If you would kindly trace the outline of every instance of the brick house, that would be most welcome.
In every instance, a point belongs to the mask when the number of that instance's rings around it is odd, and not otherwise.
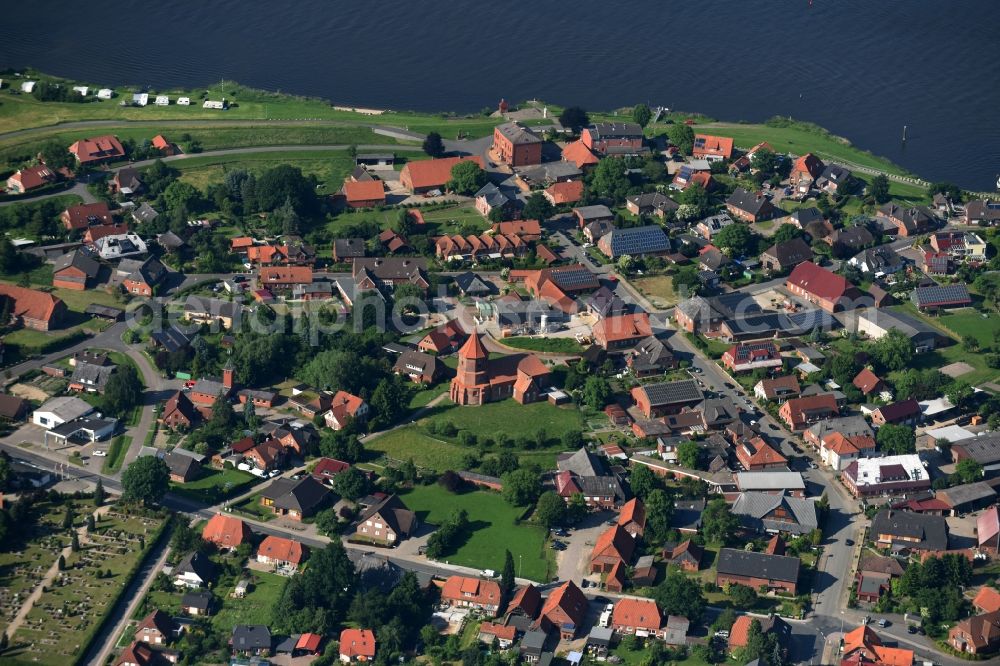
[[[736,583],[748,586],[756,590],[763,588],[784,592],[792,595],[796,594],[800,563],[798,557],[781,556],[727,548],[722,548],[718,554],[716,584],[720,586]]]
[[[166,402],[164,408],[159,419],[160,423],[173,430],[186,430],[190,429],[199,416],[197,411],[186,394],[180,391],[176,391]]]
[[[573,640],[587,615],[588,601],[580,589],[573,581],[567,581],[550,593],[543,606],[537,623],[540,628],[547,633],[554,629],[558,631],[562,640]]]
[[[596,123],[584,129],[581,133],[580,142],[592,152],[603,155],[631,155],[638,154],[644,151],[644,134],[641,126],[636,123]]]
[[[352,208],[371,208],[385,204],[385,194],[384,185],[381,180],[374,179],[365,181],[345,181],[342,192],[347,205]]]
[[[376,651],[376,639],[372,630],[368,629],[347,628],[341,632],[339,642],[339,658],[342,663],[361,662],[367,663],[373,661]]]
[[[906,400],[898,401],[891,404],[878,407],[871,413],[872,423],[877,426],[888,424],[903,425],[914,425],[919,419],[921,415],[920,405],[915,399],[908,399]]]
[[[47,331],[57,328],[62,324],[67,312],[67,307],[61,299],[48,293],[32,289],[6,284],[0,284],[0,303],[11,301],[10,313],[14,322],[22,324],[26,328],[41,331]]]
[[[73,290],[85,290],[92,285],[93,281],[99,274],[100,266],[93,258],[78,249],[63,255],[55,261],[53,268],[53,286]]]
[[[114,225],[114,219],[107,204],[103,201],[89,204],[80,204],[68,207],[60,214],[60,218],[66,230],[70,231],[86,229],[91,226],[102,225]]]
[[[770,200],[761,193],[750,192],[742,188],[736,188],[732,195],[726,200],[726,207],[730,215],[736,219],[754,223],[771,219],[776,215],[776,210]]]
[[[68,150],[80,164],[94,164],[124,158],[126,153],[118,138],[112,135],[105,135],[79,140],[70,145]]]
[[[17,171],[8,178],[6,182],[7,189],[14,194],[23,194],[31,190],[39,188],[57,181],[58,176],[44,164],[26,168]]]
[[[645,507],[642,501],[638,498],[633,498],[624,504],[619,512],[618,521],[618,525],[621,527],[634,538],[640,538],[644,533],[646,522],[646,516]]]
[[[811,153],[808,153],[796,159],[790,171],[789,182],[796,195],[801,197],[809,193],[818,178],[822,175],[825,165],[818,157]]]
[[[754,387],[754,394],[758,399],[763,400],[775,401],[780,404],[789,399],[798,397],[801,391],[801,388],[797,378],[793,375],[788,375],[771,379],[761,379]]]
[[[122,288],[129,294],[148,297],[153,296],[157,287],[167,275],[167,269],[156,257],[149,257],[143,260],[131,259],[125,259],[121,261],[117,269],[120,275],[127,271],[122,283]]]
[[[608,351],[631,348],[643,340],[653,335],[648,314],[641,312],[612,316],[603,318],[592,327],[595,344]]]
[[[773,342],[767,341],[763,342],[741,343],[734,345],[724,352],[722,358],[723,365],[734,373],[747,372],[762,369],[768,370],[782,367],[783,362],[779,350]]]
[[[646,418],[655,418],[666,415],[679,413],[686,407],[692,407],[703,401],[704,395],[694,380],[680,380],[650,384],[645,384],[635,387],[631,391],[631,396],[635,403]]]
[[[451,606],[477,609],[495,615],[499,608],[502,598],[499,584],[495,581],[461,576],[451,576],[445,582],[441,590],[441,601]]]
[[[351,421],[366,422],[370,413],[370,408],[367,402],[360,397],[341,390],[332,397],[329,406],[329,410],[323,415],[325,424],[333,430],[339,430]]]
[[[895,226],[897,236],[908,237],[920,235],[931,231],[937,224],[937,219],[931,211],[922,206],[916,206],[905,208],[893,202],[889,202],[879,207],[876,214],[876,219],[883,224]]]
[[[831,313],[855,308],[862,297],[860,290],[843,277],[819,266],[809,260],[797,265],[787,279],[785,285],[791,293]]]
[[[179,628],[169,614],[157,609],[145,616],[138,624],[134,636],[135,641],[153,645],[167,645],[178,633]]]
[[[627,598],[618,600],[612,613],[611,625],[615,632],[621,635],[632,635],[660,637],[663,629],[663,620],[661,612],[655,601],[648,599]]]
[[[661,551],[661,556],[665,563],[678,567],[682,570],[687,572],[694,573],[700,569],[700,564],[703,554],[702,548],[688,539],[676,545],[667,544]]]
[[[815,422],[837,415],[840,411],[834,394],[819,394],[805,397],[794,398],[786,401],[779,409],[779,416],[791,430],[800,430]]]
[[[623,562],[628,564],[631,560],[635,547],[635,539],[624,529],[618,524],[608,529],[599,536],[592,551],[590,569],[590,573],[608,573],[617,562]]]
[[[694,140],[692,155],[695,159],[704,159],[710,162],[717,161],[727,160],[732,157],[733,147],[733,139],[729,137],[723,137],[701,134],[696,134]]]
[[[542,160],[542,139],[531,130],[515,122],[508,122],[495,127],[492,148],[502,163],[515,167],[540,164]]]
[[[811,247],[801,238],[795,238],[791,240],[775,244],[760,254],[760,258],[763,268],[772,273],[780,273],[793,268],[802,262],[811,260],[814,256]]]
[[[736,455],[739,462],[746,471],[756,471],[770,469],[778,469],[786,467],[788,462],[786,458],[759,437],[740,442],[736,447]]]
[[[216,545],[218,548],[235,551],[241,544],[250,543],[252,536],[250,528],[244,521],[229,515],[218,513],[207,521],[202,531],[202,539]]]
[[[425,193],[435,189],[444,190],[451,179],[452,168],[461,162],[468,161],[474,162],[481,168],[485,167],[480,156],[466,156],[464,157],[454,157],[408,162],[402,169],[400,173],[400,183],[405,189],[414,194]]]
[[[380,502],[372,506],[359,517],[355,532],[356,536],[383,545],[394,546],[400,541],[410,536],[416,529],[418,523],[416,514],[408,509],[397,495],[390,495]]]

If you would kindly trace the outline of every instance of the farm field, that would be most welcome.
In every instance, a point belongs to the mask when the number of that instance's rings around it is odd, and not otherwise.
[[[505,555],[504,550],[509,549],[514,557],[515,569],[520,565],[523,577],[538,581],[547,581],[553,568],[551,553],[545,546],[546,532],[542,527],[516,522],[525,509],[510,506],[499,494],[485,491],[473,491],[454,495],[436,484],[417,487],[400,496],[411,510],[415,511],[422,523],[439,524],[448,518],[455,509],[460,508],[467,510],[473,531],[466,542],[453,554],[444,558],[453,563],[478,568],[488,568],[499,572],[503,567]]]

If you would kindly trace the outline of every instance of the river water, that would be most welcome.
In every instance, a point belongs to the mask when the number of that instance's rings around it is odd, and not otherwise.
[[[777,114],[812,121],[931,180],[949,180],[977,190],[994,190],[1000,166],[1000,36],[1000,0],[735,0],[594,0],[514,2],[473,2],[469,0],[298,0],[292,3],[255,0],[172,0],[168,2],[40,0],[8,3],[0,20],[0,68],[25,66],[102,85],[199,86],[225,77],[255,87],[319,96],[340,104],[433,111],[474,111],[496,104],[500,97],[517,100],[534,98],[604,110],[640,102],[705,113],[723,120],[760,121]],[[901,142],[903,126],[908,126],[908,142]]]

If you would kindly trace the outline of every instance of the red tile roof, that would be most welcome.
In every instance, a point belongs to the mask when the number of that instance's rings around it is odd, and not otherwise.
[[[20,183],[24,191],[39,187],[55,180],[56,176],[53,171],[43,164],[30,167],[18,171],[10,177]]]
[[[648,337],[653,334],[649,322],[648,313],[631,313],[629,314],[607,317],[599,321],[593,328],[593,332],[595,339],[604,344]]]
[[[577,140],[569,143],[562,149],[562,160],[574,163],[577,167],[581,169],[587,166],[595,165],[599,162],[599,158],[581,141]]]
[[[318,652],[322,639],[321,635],[313,633],[304,633],[299,638],[295,647],[296,650],[304,650],[313,653]]]
[[[330,479],[338,474],[343,472],[350,468],[349,463],[331,458],[321,458],[313,470],[312,475],[319,480],[325,480]]]
[[[6,284],[0,284],[0,297],[6,297],[13,300],[11,314],[15,317],[50,322],[56,314],[57,310],[62,304],[62,300],[48,293],[32,289]]]
[[[252,535],[249,526],[240,519],[217,512],[206,524],[203,529],[202,538],[219,546],[230,548],[235,548],[242,544],[250,541]]]
[[[105,135],[86,139],[82,139],[71,144],[69,150],[81,163],[85,163],[109,159],[115,159],[124,157],[124,150],[119,140],[114,135]]]
[[[635,539],[617,523],[600,535],[596,541],[590,558],[593,560],[599,557],[610,557],[619,559],[626,562],[630,561],[635,548]]]
[[[275,283],[282,284],[308,284],[312,283],[313,279],[312,269],[308,267],[294,266],[275,266],[273,267],[263,267],[259,268],[258,283],[262,286]]]
[[[341,632],[339,644],[340,654],[351,659],[362,657],[369,661],[375,657],[376,643],[374,633],[368,629],[345,629]]]
[[[478,333],[474,332],[466,341],[458,353],[460,359],[483,359],[488,358],[488,354],[482,342]]]
[[[810,261],[806,261],[797,265],[787,279],[788,283],[794,285],[815,296],[826,300],[835,301],[848,295],[856,287],[842,276],[821,267]]]
[[[477,156],[466,156],[416,161],[406,163],[401,173],[401,178],[408,176],[413,188],[425,188],[444,187],[451,179],[451,173],[454,166],[464,161],[473,161],[483,169],[482,157]]]
[[[385,196],[384,186],[382,180],[358,181],[345,181],[343,188],[344,195],[348,203],[384,200]]]
[[[286,538],[270,535],[263,540],[258,548],[258,554],[277,561],[299,564],[303,562],[305,554],[305,549],[301,543]]]
[[[456,601],[483,606],[499,606],[501,598],[501,592],[498,583],[494,581],[458,576],[451,576],[445,582],[441,592],[441,599],[451,601]]]
[[[987,585],[983,585],[980,589],[973,601],[973,606],[984,613],[994,612],[1000,610],[1000,591]]]
[[[879,388],[883,381],[868,368],[863,368],[852,381],[853,385],[865,395],[867,395]]]
[[[646,599],[627,598],[619,600],[615,605],[612,615],[612,623],[617,627],[629,627],[643,629],[653,632],[658,631],[662,624],[662,618],[660,610],[654,600]]]
[[[102,224],[112,224],[114,221],[107,203],[103,202],[88,204],[81,204],[69,207],[62,213],[61,217],[66,228],[71,230],[82,229],[91,225],[91,218]]]
[[[695,139],[696,145],[693,152],[695,156],[720,156],[727,159],[731,157],[733,148],[733,139],[729,137],[722,137],[700,134],[696,134]],[[700,141],[701,145],[698,145]]]
[[[557,182],[548,187],[545,191],[549,196],[552,202],[557,205],[568,203],[574,203],[578,201],[582,198],[584,190],[584,183],[581,181],[570,181],[566,182]]]
[[[869,626],[863,625],[844,635],[842,653],[845,660],[850,660],[854,652],[858,651],[865,657],[865,661],[881,666],[912,666],[914,657],[913,650],[898,648],[891,648],[883,646],[877,634]]]
[[[541,616],[547,617],[558,609],[567,615],[578,628],[587,614],[588,603],[587,599],[579,588],[571,581],[567,581],[552,592],[546,600],[541,612]]]
[[[631,522],[634,522],[644,528],[646,521],[646,514],[644,506],[641,500],[637,498],[633,498],[624,504],[620,511],[618,519],[618,524],[624,526]]]

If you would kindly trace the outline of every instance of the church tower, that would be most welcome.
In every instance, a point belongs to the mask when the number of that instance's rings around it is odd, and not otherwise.
[[[480,405],[490,400],[489,393],[488,354],[477,332],[473,332],[458,353],[458,363],[455,377],[452,381],[450,392],[453,402],[463,405]]]

